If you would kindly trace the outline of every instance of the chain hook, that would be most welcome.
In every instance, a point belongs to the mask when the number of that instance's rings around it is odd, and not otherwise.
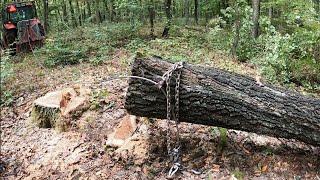
[[[170,169],[168,175],[169,178],[173,177],[176,172],[180,169],[181,165],[180,163],[174,163],[172,167]]]

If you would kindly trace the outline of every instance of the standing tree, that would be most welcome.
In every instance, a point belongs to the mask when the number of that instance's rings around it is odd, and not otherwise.
[[[318,19],[320,22],[320,0],[313,0],[315,10],[317,14]]]
[[[232,44],[231,51],[231,55],[234,57],[238,56],[237,55],[237,49],[240,39],[240,35],[241,21],[241,17],[239,9],[239,6],[237,2],[235,2],[235,20],[234,24],[235,28],[235,32]]]
[[[198,0],[195,0],[194,3],[194,13],[195,23],[198,24],[198,8],[199,4]]]
[[[252,36],[253,38],[257,38],[259,35],[259,25],[260,9],[260,0],[252,0],[253,16],[253,21]]]
[[[43,0],[44,15],[44,27],[45,31],[48,31],[48,27],[49,27],[48,23],[49,13],[48,4],[48,0]]]
[[[169,32],[171,24],[172,19],[171,8],[172,0],[165,0],[165,10],[167,21],[164,29],[162,35],[162,37],[167,37],[169,36]]]
[[[114,0],[110,0],[110,18],[111,22],[114,22],[116,17],[115,4]]]
[[[64,23],[68,23],[67,11],[67,7],[65,1],[66,0],[62,0],[62,11],[63,21]]]
[[[95,19],[96,23],[101,23],[102,21],[100,10],[100,2],[101,1],[97,0],[95,2]]]
[[[186,20],[185,21],[186,26],[189,22],[189,20],[190,16],[189,18],[190,14],[189,12],[190,8],[189,10],[190,2],[190,0],[184,0],[184,15]]]
[[[91,6],[90,1],[91,0],[87,0],[86,2],[88,11],[87,16],[88,14],[88,18],[90,18],[92,14]]]
[[[150,26],[150,35],[153,39],[154,35],[154,27],[155,11],[154,4],[154,0],[150,0],[148,7],[149,16]]]
[[[72,23],[73,27],[77,27],[78,25],[77,26],[77,21],[75,17],[75,13],[74,8],[72,2],[72,0],[69,0],[70,12],[71,13]]]

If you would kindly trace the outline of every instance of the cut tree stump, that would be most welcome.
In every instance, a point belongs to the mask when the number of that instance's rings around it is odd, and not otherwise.
[[[42,128],[54,128],[60,131],[65,131],[68,127],[68,119],[74,116],[80,116],[83,112],[89,108],[89,97],[90,91],[91,90],[76,86],[72,88],[66,88],[62,90],[47,93],[46,95],[35,100],[33,104],[31,116],[31,121],[39,127]]]
[[[226,128],[291,139],[296,139],[315,146],[320,146],[320,99],[305,96],[298,93],[280,88],[267,84],[263,84],[250,77],[229,72],[214,68],[195,66],[189,64],[185,64],[182,70],[180,90],[180,121],[185,122],[222,127]],[[147,117],[166,119],[166,97],[162,91],[155,85],[142,79],[132,78],[129,81],[129,86],[126,97],[125,107],[130,114]],[[161,81],[161,77],[173,64],[163,60],[159,57],[145,58],[136,57],[133,63],[132,72],[132,76],[138,76],[147,78],[157,82]],[[171,84],[173,94],[175,83],[175,79],[173,76]],[[164,91],[166,87],[162,87]]]

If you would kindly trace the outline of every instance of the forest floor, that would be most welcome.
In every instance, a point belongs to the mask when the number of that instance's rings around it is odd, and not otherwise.
[[[70,66],[59,66],[55,68],[46,68],[33,59],[20,56],[23,61],[16,62],[14,66],[15,77],[8,86],[16,92],[11,107],[1,107],[1,157],[0,166],[1,176],[5,179],[141,179],[166,179],[170,166],[166,150],[166,120],[158,120],[138,118],[138,130],[134,132],[135,149],[141,149],[142,156],[127,151],[126,153],[118,153],[117,149],[105,146],[108,136],[127,114],[124,108],[125,93],[128,86],[126,79],[106,81],[107,77],[116,74],[128,74],[133,53],[123,48],[119,47],[110,55],[110,59],[97,66],[89,63],[82,63]],[[185,123],[181,123],[179,127],[181,135],[182,149],[182,161],[185,169],[177,173],[177,177],[184,179],[320,179],[320,147],[313,147],[297,141],[274,138],[238,131],[228,130],[226,145],[222,146],[220,133],[216,128]],[[94,94],[105,94],[93,96],[98,103],[97,108],[88,110],[78,119],[74,119],[75,123],[67,132],[58,132],[53,129],[38,128],[30,122],[30,114],[34,100],[44,95],[48,92],[61,89],[75,85],[75,84],[90,88]],[[218,52],[213,52],[205,57],[211,61],[199,62],[203,65],[218,67],[254,77],[258,71],[250,64],[240,63]]]

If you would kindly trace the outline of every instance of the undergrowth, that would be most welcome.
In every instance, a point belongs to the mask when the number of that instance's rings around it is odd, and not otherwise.
[[[312,33],[316,29],[320,29],[318,24],[312,24],[307,27],[296,29],[296,32],[290,34],[281,34],[275,31],[275,28],[266,20],[262,19],[261,25],[264,33],[257,40],[253,41],[246,39],[248,33],[251,26],[248,24],[241,30],[242,36],[238,51],[238,62],[229,55],[233,34],[232,27],[228,27],[221,17],[211,21],[207,28],[191,27],[187,28],[180,25],[173,25],[171,29],[169,38],[160,38],[163,24],[156,24],[155,34],[158,35],[154,38],[149,37],[149,27],[141,25],[134,26],[124,23],[105,23],[98,25],[89,24],[73,29],[66,27],[61,27],[50,33],[47,37],[45,46],[29,54],[18,55],[17,59],[28,59],[35,62],[35,66],[48,69],[81,63],[89,63],[96,65],[115,61],[115,57],[119,57],[119,50],[123,51],[131,56],[139,52],[145,55],[153,55],[160,56],[173,62],[184,61],[192,63],[212,66],[242,74],[255,75],[257,70],[245,66],[241,61],[253,64],[257,67],[262,76],[273,83],[278,83],[292,87],[292,84],[304,87],[305,90],[316,93],[320,91],[320,63],[316,60],[311,52],[317,52],[316,50],[320,35]],[[1,104],[8,105],[13,101],[13,92],[5,86],[7,79],[15,75],[12,69],[23,68],[26,64],[20,63],[14,64],[11,57],[6,53],[1,59]],[[130,60],[121,61],[120,64],[125,63],[125,67],[129,64]],[[244,22],[248,16],[245,14],[251,11],[246,9],[244,17]],[[308,41],[302,41],[302,39],[308,39]],[[123,59],[122,56],[117,59]]]

